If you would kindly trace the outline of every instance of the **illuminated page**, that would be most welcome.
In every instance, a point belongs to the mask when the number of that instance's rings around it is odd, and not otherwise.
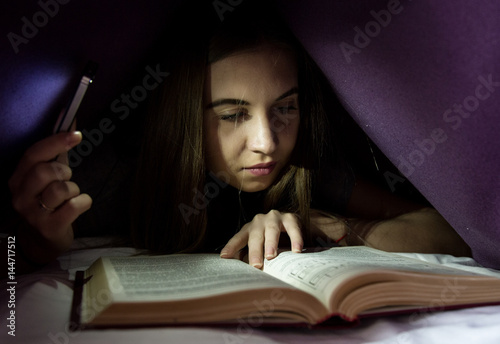
[[[176,255],[123,257],[112,257],[104,258],[103,262],[107,273],[110,288],[114,295],[115,301],[155,301],[176,300],[210,296],[240,291],[265,288],[290,287],[284,283],[241,261],[233,259],[222,259],[216,254],[180,254]]]
[[[371,271],[383,269],[442,274],[468,275],[468,272],[397,255],[361,246],[353,247],[339,247],[319,252],[305,253],[282,252],[275,258],[264,263],[264,272],[272,275],[297,288],[314,295],[325,304],[330,304],[330,298],[334,291],[343,281],[360,274]]]

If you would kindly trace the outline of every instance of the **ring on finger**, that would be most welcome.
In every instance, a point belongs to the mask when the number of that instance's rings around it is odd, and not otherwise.
[[[41,194],[38,198],[38,201],[40,206],[43,210],[48,212],[52,212],[56,210],[56,208],[53,208],[46,205],[42,200]]]

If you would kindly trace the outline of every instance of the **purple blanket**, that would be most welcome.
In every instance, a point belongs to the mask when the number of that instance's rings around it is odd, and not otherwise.
[[[497,247],[500,240],[500,141],[498,137],[500,130],[500,3],[494,0],[475,2],[460,0],[451,2],[424,0],[344,1],[282,1],[282,8],[294,31],[327,75],[349,113],[394,164],[444,216],[472,248],[475,259],[486,266],[500,268],[500,253]],[[172,10],[174,1],[147,0],[135,3],[115,1],[96,1],[42,0],[38,2],[18,1],[1,11],[0,71],[2,76],[0,91],[2,114],[0,118],[0,150],[2,162],[2,181],[8,177],[19,153],[28,145],[50,131],[58,111],[65,103],[82,67],[89,58],[99,61],[101,66],[98,81],[92,87],[81,111],[90,114],[117,109],[118,101],[133,78],[156,69],[155,64],[144,70],[140,65],[160,38],[166,15]],[[388,171],[381,171],[389,187],[395,188],[405,180]],[[242,1],[222,1],[225,5],[235,7]]]

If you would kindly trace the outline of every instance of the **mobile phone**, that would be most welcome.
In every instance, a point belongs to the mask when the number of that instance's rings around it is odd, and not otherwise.
[[[89,61],[85,67],[84,71],[79,84],[75,91],[71,100],[69,104],[66,108],[64,113],[59,117],[54,128],[53,133],[65,132],[69,131],[74,120],[78,109],[90,83],[91,83],[94,78],[97,71],[98,65],[94,61]]]

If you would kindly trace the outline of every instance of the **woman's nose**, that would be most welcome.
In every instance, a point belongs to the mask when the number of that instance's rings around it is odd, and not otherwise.
[[[264,154],[269,154],[273,153],[276,149],[278,144],[278,137],[276,131],[277,130],[273,130],[273,126],[267,114],[260,116],[254,116],[251,122],[253,122],[248,128],[247,137],[248,147],[250,150]]]

